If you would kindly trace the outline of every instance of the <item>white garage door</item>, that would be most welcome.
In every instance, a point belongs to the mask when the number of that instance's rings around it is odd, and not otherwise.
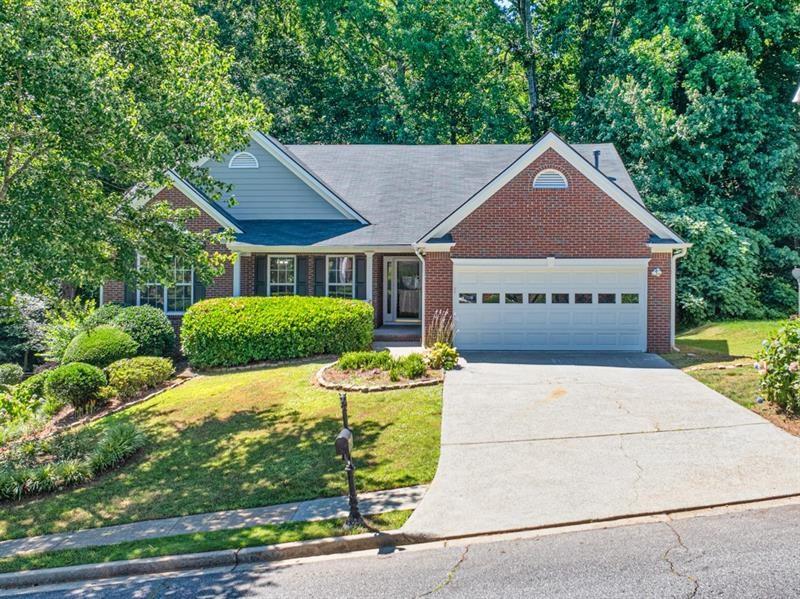
[[[647,260],[629,259],[615,261],[603,260],[550,260],[524,260],[454,259],[455,345],[461,349],[521,350],[597,350],[646,351],[646,310]]]

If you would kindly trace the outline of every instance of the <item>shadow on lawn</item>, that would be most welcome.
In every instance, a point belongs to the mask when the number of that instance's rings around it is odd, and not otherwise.
[[[330,415],[309,417],[279,405],[268,406],[263,409],[234,413],[225,418],[209,416],[176,428],[168,419],[172,410],[153,405],[134,413],[122,412],[113,416],[114,421],[132,421],[141,426],[153,441],[134,461],[86,486],[1,507],[0,525],[7,525],[8,538],[58,530],[100,526],[142,520],[230,509],[251,507],[346,494],[347,488],[341,460],[335,456],[333,442],[342,425],[337,410],[331,410]],[[387,451],[379,458],[374,449],[380,438],[393,424],[368,419],[353,421],[358,486],[381,486],[381,477],[372,475],[394,457]],[[418,482],[410,477],[393,474],[392,483],[401,486]]]

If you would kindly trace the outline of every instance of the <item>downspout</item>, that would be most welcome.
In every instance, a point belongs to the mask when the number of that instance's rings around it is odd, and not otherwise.
[[[426,282],[425,263],[423,250],[418,243],[414,243],[412,247],[414,251],[421,263],[421,289],[422,293],[421,302],[421,336],[420,341],[423,348],[425,344],[426,321],[425,314],[425,302]]]
[[[671,322],[670,345],[674,351],[679,351],[675,343],[675,331],[676,309],[676,278],[677,260],[685,256],[688,251],[688,247],[682,247],[674,252],[671,257]]]

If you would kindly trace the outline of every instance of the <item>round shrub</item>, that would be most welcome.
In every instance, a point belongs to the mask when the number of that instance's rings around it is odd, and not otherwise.
[[[116,361],[106,368],[108,383],[120,397],[131,397],[146,389],[154,387],[169,379],[175,371],[170,359],[158,357],[142,356]]]
[[[149,356],[166,356],[172,354],[175,344],[175,334],[172,325],[164,312],[154,307],[145,305],[146,306],[134,306],[122,309],[113,320],[113,325],[128,333],[138,345],[138,354]]]
[[[64,364],[75,362],[85,362],[102,368],[117,360],[135,356],[138,348],[137,344],[129,334],[113,326],[107,325],[101,325],[93,329],[82,332],[73,339],[67,347],[63,359]]]
[[[440,342],[436,342],[427,351],[426,355],[430,368],[437,369],[452,370],[456,366],[459,355],[456,349],[446,343]]]
[[[87,317],[83,323],[83,328],[88,330],[104,324],[111,324],[114,320],[124,309],[121,305],[113,303],[106,303],[96,309]]]
[[[398,358],[390,371],[390,380],[396,381],[403,377],[407,379],[414,379],[422,377],[426,373],[427,369],[424,357],[420,354],[416,353],[412,353]]]
[[[765,394],[766,398],[791,413],[800,414],[800,320],[793,320],[787,322],[766,340],[762,342],[762,347],[757,356],[758,361],[755,366],[761,371],[761,387]]]
[[[373,310],[371,305],[363,301],[318,297],[287,296],[283,297],[243,297],[210,299],[193,304],[184,315],[181,332],[183,351],[193,366],[204,367],[243,365],[255,361],[288,359],[321,354],[341,354],[346,352],[367,349],[372,342]]]
[[[3,364],[0,364],[0,385],[15,385],[19,383],[23,380],[24,374],[22,367],[17,364],[11,363],[7,363]]]
[[[46,393],[65,403],[69,403],[77,410],[84,410],[93,406],[100,396],[100,391],[107,383],[106,377],[102,370],[92,365],[79,362],[69,363],[53,370],[50,374],[45,385]]]

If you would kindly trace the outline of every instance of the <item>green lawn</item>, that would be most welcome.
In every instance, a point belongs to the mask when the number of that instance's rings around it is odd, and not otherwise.
[[[682,352],[663,355],[667,360],[677,367],[682,369],[694,378],[745,407],[752,409],[757,405],[755,400],[759,394],[759,372],[753,368],[753,357],[759,349],[762,341],[782,325],[783,321],[779,320],[765,321],[730,321],[707,324],[676,335],[676,343]]]
[[[783,321],[769,320],[757,321],[731,321],[707,324],[681,333],[676,336],[676,342],[678,346],[689,351],[694,350],[731,356],[743,356],[752,357],[759,349],[762,341],[771,333],[781,326]]]
[[[124,560],[249,547],[363,533],[366,529],[343,529],[344,518],[310,522],[290,522],[278,525],[265,525],[242,529],[190,534],[83,549],[72,549],[0,558],[0,572],[10,572]],[[366,517],[367,523],[373,527],[385,531],[400,528],[411,514],[409,510],[392,512]]]
[[[12,538],[204,512],[249,507],[346,494],[346,484],[341,461],[334,456],[333,441],[341,426],[338,393],[317,388],[311,382],[322,361],[294,365],[198,377],[149,401],[103,419],[96,426],[115,421],[133,421],[147,432],[150,442],[142,454],[128,464],[89,485],[35,499],[0,505],[0,538]],[[441,386],[378,393],[349,395],[350,422],[354,430],[357,485],[361,491],[393,488],[429,482],[435,473],[439,452],[441,405]]]

